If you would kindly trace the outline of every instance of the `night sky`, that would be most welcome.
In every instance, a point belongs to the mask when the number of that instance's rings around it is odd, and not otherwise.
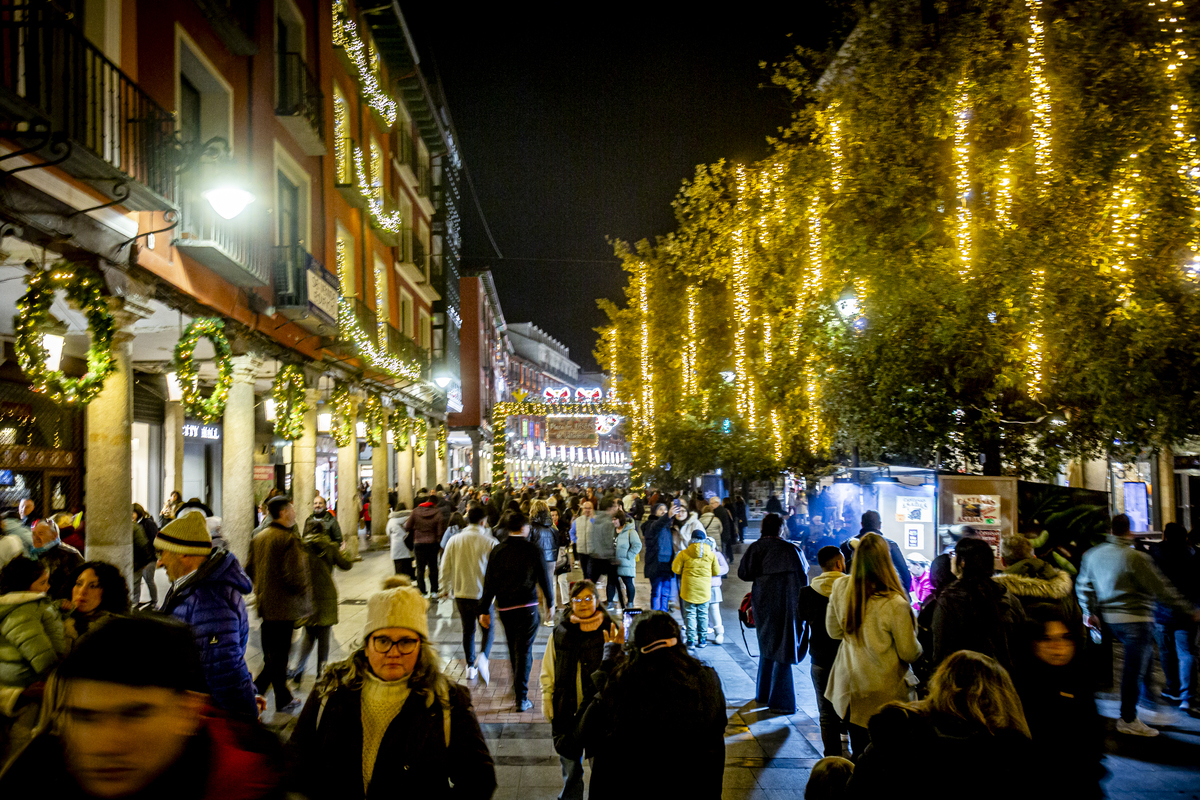
[[[588,6],[571,24],[561,17],[513,12],[514,6],[464,7],[432,3],[402,6],[427,75],[440,76],[478,198],[503,259],[496,258],[468,192],[464,196],[464,267],[491,267],[508,322],[532,321],[570,347],[572,359],[593,370],[594,328],[606,321],[594,302],[600,296],[620,301],[624,279],[607,237],[635,241],[667,233],[674,227],[670,201],[698,164],[719,160],[752,161],[768,154],[766,139],[788,120],[786,93],[769,85],[769,73],[758,64],[783,59],[798,43],[824,50],[837,27],[828,2],[794,2],[775,11],[756,4],[751,15],[740,4],[723,5],[720,15],[702,15],[693,6],[682,15],[646,7]]]

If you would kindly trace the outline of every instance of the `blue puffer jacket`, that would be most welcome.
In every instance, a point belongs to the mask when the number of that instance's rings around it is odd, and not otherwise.
[[[213,703],[218,707],[235,714],[256,715],[255,692],[245,658],[245,654],[249,633],[249,624],[244,596],[252,590],[252,584],[236,557],[224,550],[216,550],[183,585],[168,592],[161,609],[186,623],[192,628]]]
[[[672,576],[671,565],[674,556],[672,537],[671,518],[667,513],[654,519],[645,528],[645,544],[643,556],[645,560],[644,574],[647,579]]]

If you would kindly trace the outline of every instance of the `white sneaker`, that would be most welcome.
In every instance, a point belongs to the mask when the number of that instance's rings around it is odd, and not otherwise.
[[[1159,735],[1159,731],[1147,725],[1140,720],[1135,718],[1132,722],[1127,722],[1123,720],[1118,720],[1116,727],[1117,732],[1130,735],[1146,737],[1155,737]]]
[[[468,667],[466,671],[467,676],[468,680],[475,680],[478,676],[478,669],[474,667]]]
[[[481,653],[477,657],[475,667],[481,680],[487,685],[490,679],[490,670],[488,657]]]
[[[723,630],[716,634],[714,638],[714,642],[718,645],[722,645],[724,642],[724,635]]]

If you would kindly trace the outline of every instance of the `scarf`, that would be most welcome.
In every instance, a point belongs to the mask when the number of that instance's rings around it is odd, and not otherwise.
[[[570,621],[578,626],[582,631],[590,633],[598,629],[604,620],[604,616],[598,608],[591,617],[585,618],[581,618],[572,613],[570,617]]]

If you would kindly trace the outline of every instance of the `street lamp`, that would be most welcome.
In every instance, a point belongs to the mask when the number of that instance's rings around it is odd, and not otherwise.
[[[227,220],[231,220],[238,216],[255,198],[253,194],[235,185],[223,185],[206,191],[201,194],[209,203],[216,213]]]
[[[440,388],[444,390],[453,382],[454,378],[444,364],[435,369],[433,379],[435,384]]]
[[[179,145],[182,154],[177,171],[181,174],[204,163],[211,164],[210,187],[202,191],[201,195],[218,215],[229,221],[240,215],[249,204],[255,200],[255,196],[240,185],[240,178],[235,172],[228,140],[217,135],[202,143]]]
[[[837,310],[843,318],[850,318],[858,315],[860,309],[859,304],[859,300],[853,288],[848,286],[840,295],[836,303]]]

